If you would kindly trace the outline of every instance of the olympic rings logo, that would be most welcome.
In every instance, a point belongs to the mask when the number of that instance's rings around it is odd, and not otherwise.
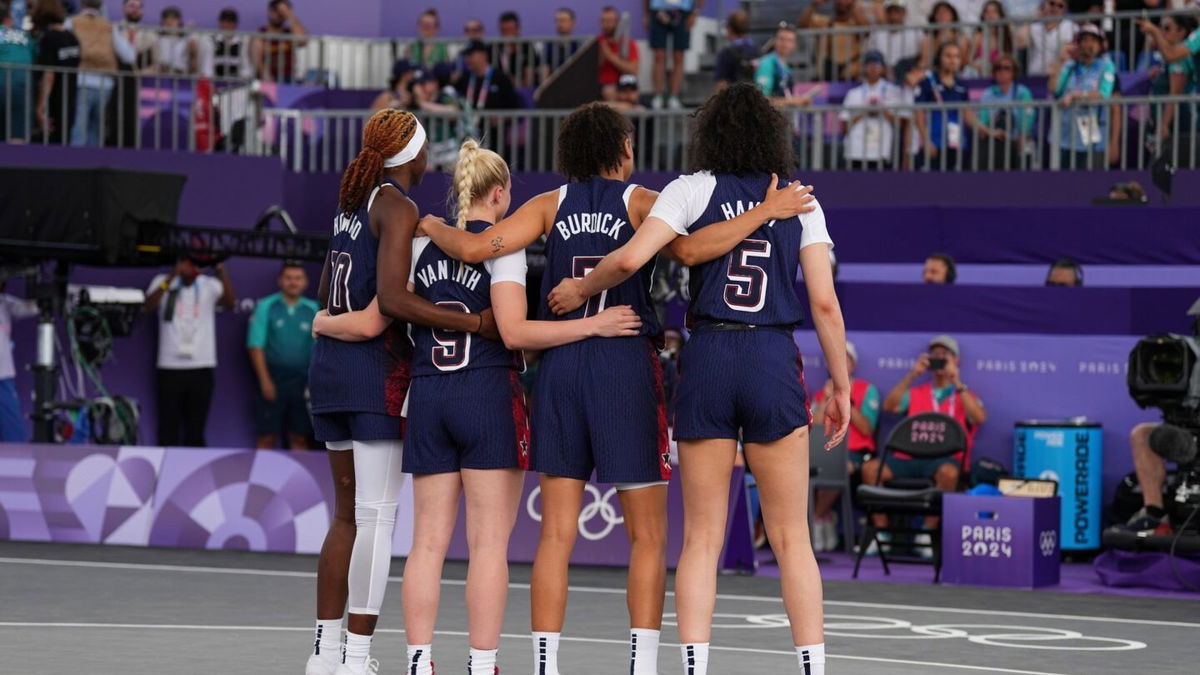
[[[1044,530],[1039,535],[1039,544],[1041,553],[1045,557],[1051,556],[1057,548],[1057,530]]]
[[[1020,649],[1072,651],[1127,651],[1145,649],[1147,644],[1133,640],[1087,636],[1077,631],[1057,628],[988,624],[953,624],[915,625],[908,621],[884,617],[831,614],[825,614],[824,635],[853,638],[919,640],[924,639],[964,639],[973,644]],[[786,614],[742,614],[714,613],[713,628],[737,629],[760,628],[786,628],[790,625]],[[677,625],[674,614],[664,614],[663,625]]]
[[[582,507],[578,519],[578,531],[583,538],[590,541],[599,541],[607,537],[616,526],[625,524],[623,517],[619,516],[611,500],[616,496],[618,490],[614,487],[601,494],[600,489],[590,483],[584,485],[586,495],[590,496],[591,501]],[[537,504],[541,486],[537,486],[530,493],[526,500],[526,510],[531,519],[539,523],[543,520]],[[589,524],[598,516],[602,521],[602,525],[598,531],[592,532]]]

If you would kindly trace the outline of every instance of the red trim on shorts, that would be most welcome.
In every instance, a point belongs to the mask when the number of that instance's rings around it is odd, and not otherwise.
[[[411,379],[412,347],[406,335],[393,324],[384,334],[384,348],[386,352],[386,361],[390,366],[385,377],[385,404],[388,416],[401,416]]]
[[[653,342],[647,339],[647,348],[654,376],[654,383],[656,403],[657,429],[657,437],[656,448],[661,480],[669,481],[672,475],[672,468],[670,460],[669,442],[664,387],[664,375],[662,365]]]
[[[796,351],[796,361],[798,369],[798,377],[800,385],[805,395],[805,406],[809,425],[814,424],[813,415],[812,398],[809,394],[804,373],[804,366],[802,356],[798,345],[795,345]]]
[[[518,372],[510,368],[511,408],[515,431],[515,450],[519,469],[528,470],[530,466],[530,430],[528,414],[525,401],[525,393]]]

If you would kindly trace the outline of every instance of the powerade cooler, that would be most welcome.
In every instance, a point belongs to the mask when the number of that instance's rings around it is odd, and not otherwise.
[[[1017,422],[1014,431],[1013,474],[1019,477],[1056,480],[1061,498],[1061,550],[1092,550],[1100,547],[1102,500],[1101,483],[1103,460],[1103,432],[1101,424],[1094,422],[1078,422],[1070,420]]]

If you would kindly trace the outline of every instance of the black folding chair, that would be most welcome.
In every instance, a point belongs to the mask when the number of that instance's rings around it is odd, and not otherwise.
[[[857,578],[861,563],[871,543],[875,544],[885,574],[890,574],[889,562],[913,564],[932,564],[935,569],[934,583],[939,583],[941,566],[941,511],[943,491],[928,479],[902,479],[880,484],[883,472],[881,467],[874,485],[859,485],[856,492],[860,507],[867,511],[866,527],[860,540],[852,577]],[[889,453],[904,452],[916,459],[934,459],[947,457],[966,450],[968,442],[966,430],[955,420],[943,413],[921,413],[905,419],[893,429],[883,446],[879,459],[882,465]],[[891,542],[878,538],[879,531],[890,533],[889,540],[895,540],[894,535],[930,534],[931,544],[910,544],[915,548],[932,548],[932,561],[915,556],[890,556]],[[914,519],[939,515],[936,528],[910,525]],[[889,524],[886,528],[877,528],[874,523],[873,515],[887,515]],[[960,477],[965,468],[960,465]]]

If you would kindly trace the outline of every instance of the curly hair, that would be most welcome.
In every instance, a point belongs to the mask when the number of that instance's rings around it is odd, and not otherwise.
[[[466,229],[467,215],[475,201],[484,196],[493,188],[506,186],[510,178],[509,168],[504,160],[495,152],[482,148],[474,139],[467,139],[461,144],[448,200],[449,211],[455,213],[456,218],[455,225],[460,229]]]
[[[584,105],[575,110],[563,121],[557,136],[556,163],[559,171],[570,181],[586,181],[607,171],[619,169],[622,163],[622,154],[625,140],[631,136],[634,130],[629,119],[605,103],[596,102]]]
[[[346,168],[340,182],[339,207],[343,213],[350,213],[364,205],[372,188],[380,184],[385,175],[384,160],[399,153],[412,138],[419,122],[410,112],[393,109],[384,109],[373,114],[364,126],[362,138],[362,149]]]
[[[753,84],[744,82],[732,85],[711,97],[695,114],[693,133],[689,150],[691,172],[706,171],[713,173],[741,175],[763,173],[775,173],[782,177],[791,173],[795,165],[788,121]]]

